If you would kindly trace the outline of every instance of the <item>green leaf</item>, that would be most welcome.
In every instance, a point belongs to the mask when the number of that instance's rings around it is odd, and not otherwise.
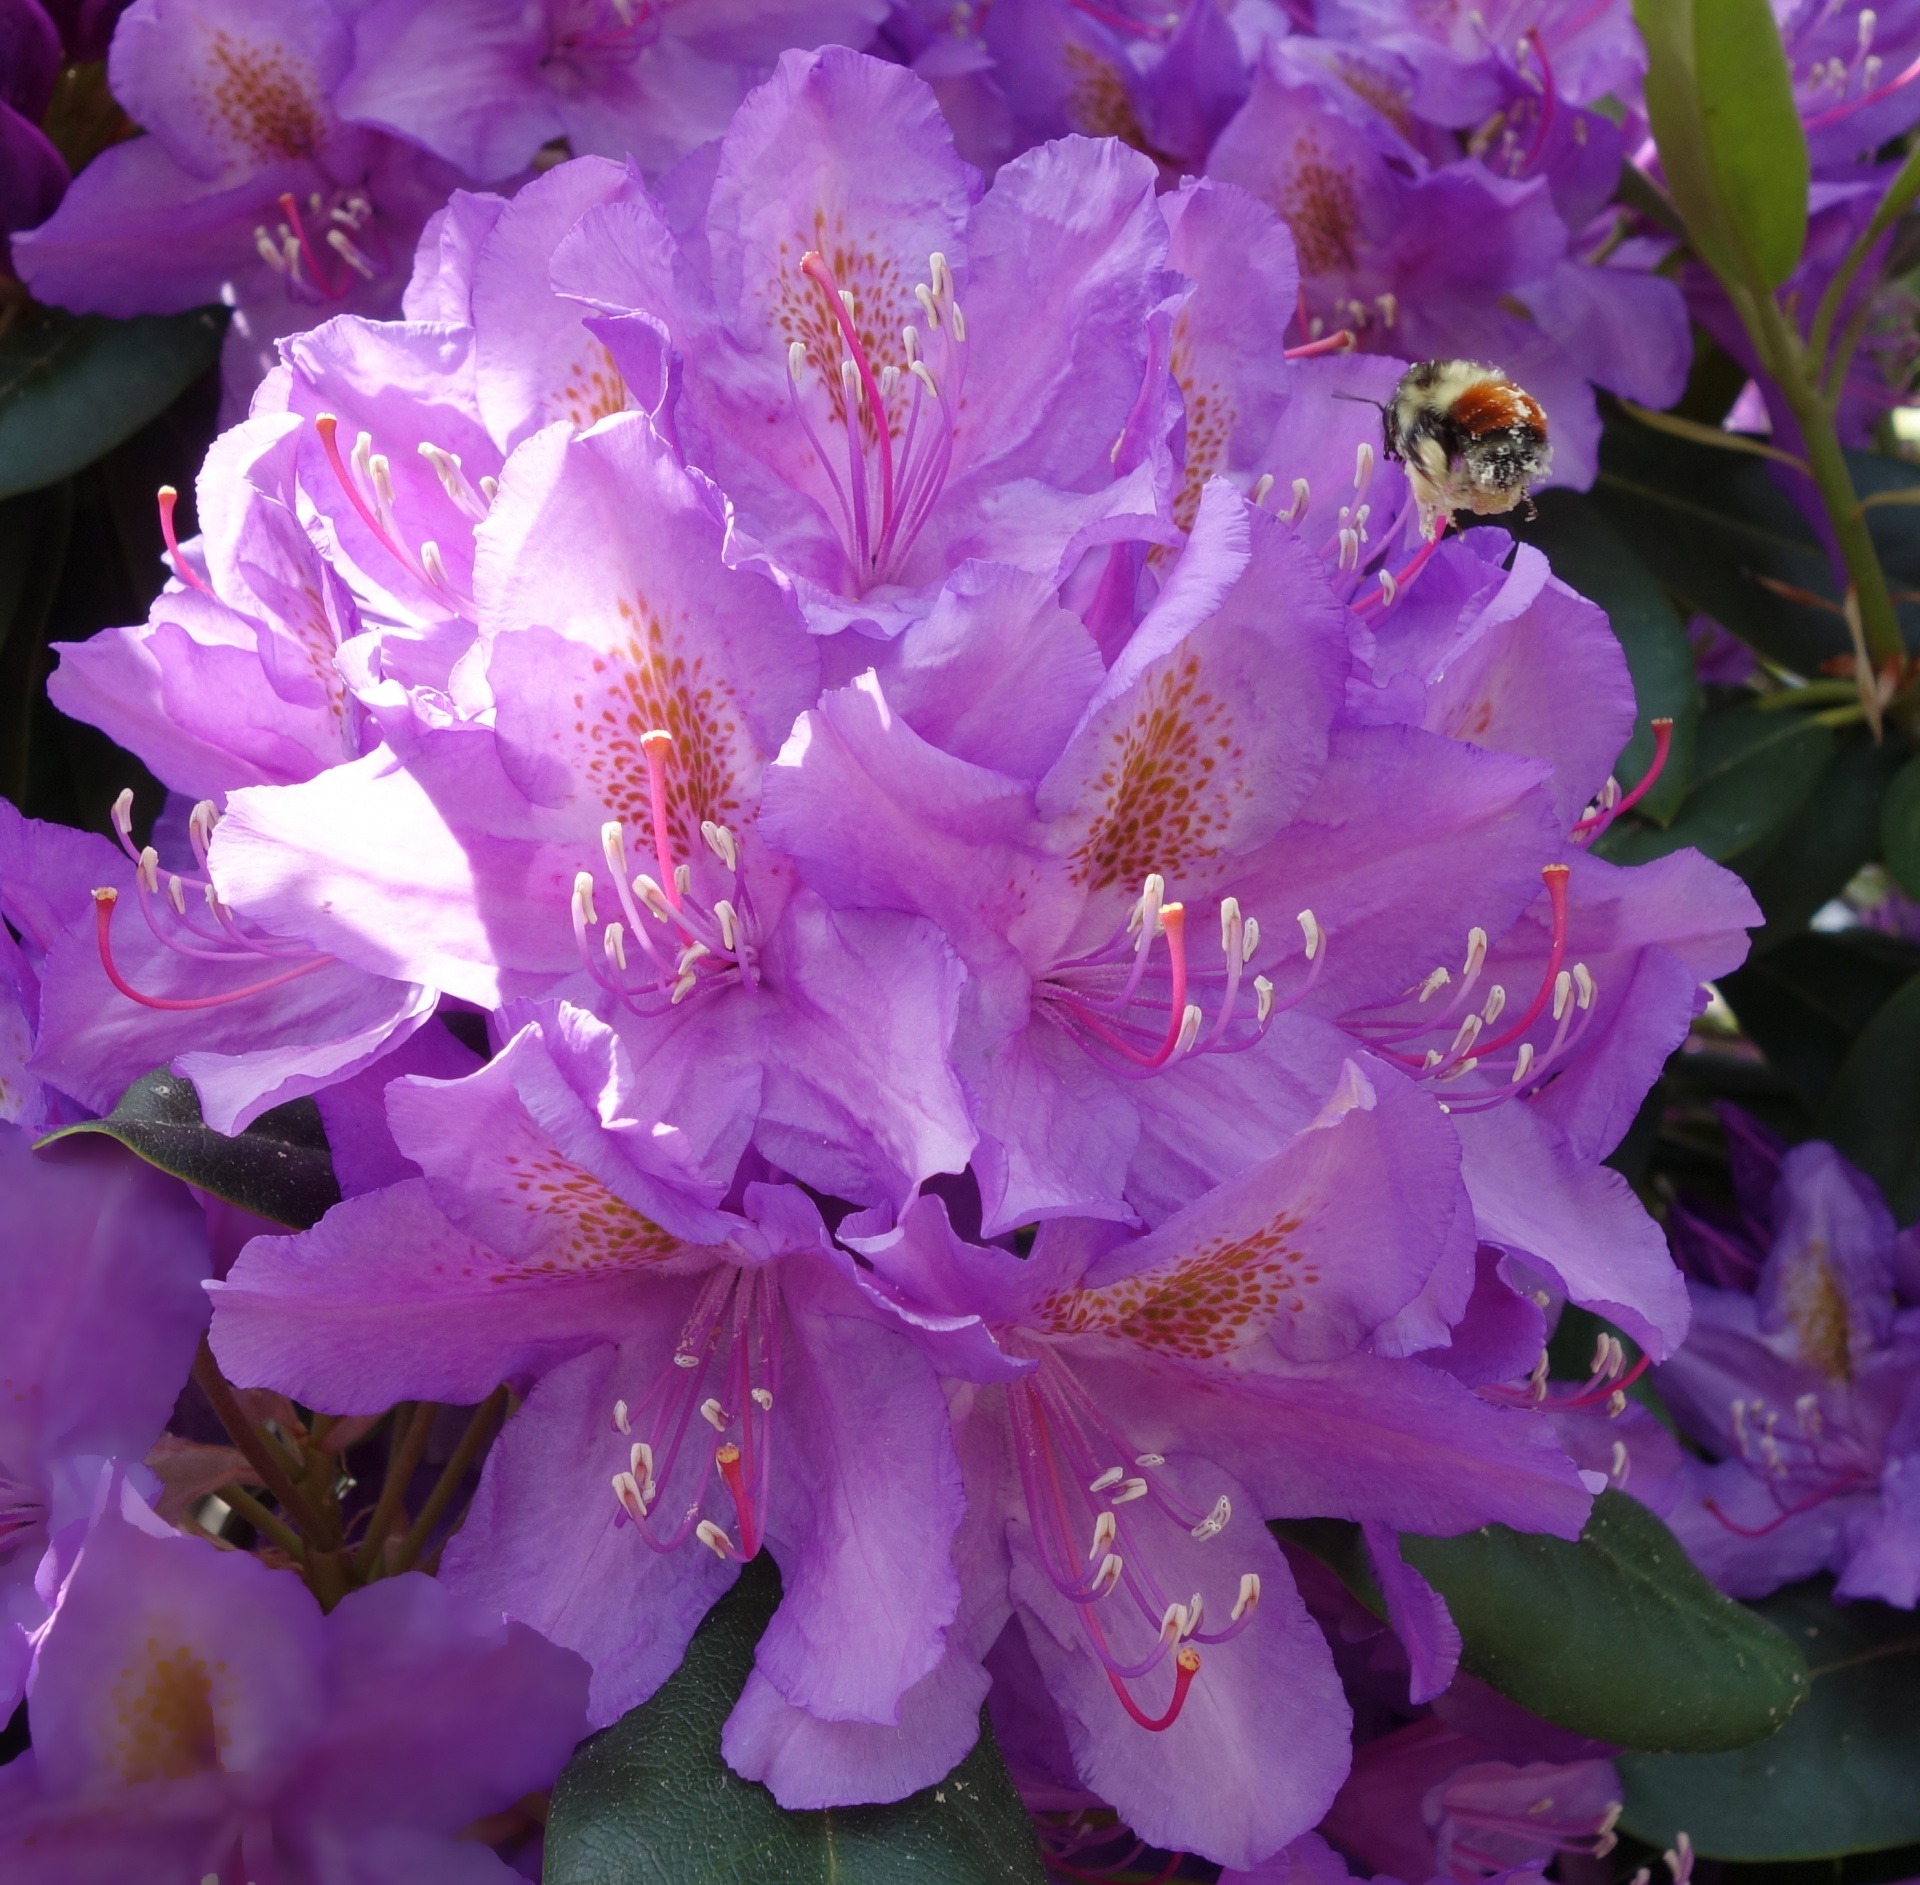
[[[1693,785],[1667,829],[1642,825],[1613,828],[1598,849],[1615,863],[1642,863],[1690,844],[1720,862],[1735,858],[1779,832],[1798,811],[1832,761],[1836,745],[1834,733],[1799,711],[1765,712],[1745,707],[1704,716],[1699,723]]]
[[[1891,781],[1880,808],[1881,853],[1889,871],[1909,896],[1920,896],[1920,758],[1906,763]]]
[[[1766,1061],[1810,1111],[1819,1109],[1861,1031],[1920,967],[1920,948],[1899,938],[1856,929],[1839,934],[1804,933],[1757,957],[1717,984],[1747,1035],[1760,1049]]]
[[[223,309],[206,309],[120,321],[31,307],[0,338],[0,498],[50,484],[93,462],[148,423],[217,361],[227,318]]]
[[[1785,52],[1767,0],[1635,0],[1635,13],[1649,52],[1645,99],[1669,188],[1697,251],[1723,279],[1759,294],[1781,285],[1798,265],[1806,236],[1809,158]]]
[[[720,1757],[720,1731],[751,1669],[755,1645],[779,1600],[779,1576],[762,1553],[696,1631],[681,1667],[653,1698],[580,1746],[555,1787],[545,1840],[544,1875],[548,1885],[738,1885],[761,1880],[797,1885],[1039,1885],[1044,1875],[1032,1829],[983,1721],[979,1745],[943,1782],[894,1805],[784,1812],[765,1788],[735,1776]]]
[[[1920,1843],[1920,1616],[1875,1603],[1832,1604],[1823,1581],[1780,1592],[1755,1607],[1803,1648],[1812,1679],[1806,1705],[1774,1735],[1745,1749],[1714,1754],[1630,1755],[1619,1761],[1625,1792],[1623,1831],[1665,1846],[1682,1827],[1702,1854],[1719,1859],[1760,1862],[1817,1859]]]
[[[1904,1225],[1920,1220],[1920,976],[1913,977],[1881,1007],[1858,1036],[1836,1074],[1818,1118],[1819,1132],[1878,1183],[1897,1219]]]
[[[1642,777],[1655,749],[1650,721],[1663,715],[1674,721],[1673,744],[1662,776],[1637,810],[1661,825],[1673,819],[1693,775],[1700,697],[1693,655],[1681,617],[1630,542],[1587,495],[1555,489],[1540,494],[1537,517],[1516,532],[1545,552],[1557,577],[1604,609],[1626,656],[1637,703],[1636,730],[1615,765],[1623,785],[1632,786]]]
[[[1463,1639],[1462,1667],[1529,1710],[1574,1731],[1630,1748],[1695,1752],[1740,1747],[1773,1733],[1803,1700],[1807,1680],[1800,1652],[1779,1630],[1713,1589],[1658,1518],[1626,1495],[1610,1490],[1601,1493],[1578,1543],[1492,1526],[1454,1538],[1402,1537],[1402,1554],[1444,1595]]]
[[[133,1083],[108,1117],[67,1127],[45,1136],[42,1145],[81,1133],[102,1133],[119,1141],[154,1166],[264,1218],[302,1230],[316,1222],[341,1197],[319,1112],[312,1098],[301,1098],[265,1112],[237,1137],[220,1134],[203,1123],[199,1098],[192,1084],[162,1067]]]
[[[1802,932],[1818,910],[1843,890],[1860,868],[1880,855],[1881,803],[1908,750],[1894,738],[1876,742],[1864,726],[1855,725],[1837,735],[1834,757],[1796,810],[1769,839],[1745,851],[1736,865],[1765,911],[1767,924],[1753,937],[1756,953],[1772,948],[1788,936]]]

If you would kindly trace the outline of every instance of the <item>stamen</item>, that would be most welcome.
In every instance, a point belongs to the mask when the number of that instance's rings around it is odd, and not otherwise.
[[[699,1411],[704,1419],[718,1431],[724,1432],[730,1422],[730,1417],[717,1399],[710,1397],[701,1404]]]
[[[1671,717],[1661,716],[1649,722],[1655,743],[1655,751],[1645,773],[1635,787],[1608,810],[1591,812],[1573,824],[1573,834],[1577,836],[1598,826],[1603,827],[1641,801],[1657,782],[1664,769],[1671,747],[1674,723]]]
[[[1104,1509],[1097,1515],[1092,1542],[1088,1554],[1088,1562],[1094,1562],[1110,1550],[1117,1532],[1117,1521],[1111,1509]]]
[[[722,1562],[740,1556],[732,1541],[724,1530],[712,1521],[704,1519],[697,1524],[694,1535],[700,1543],[708,1547]]]
[[[1146,1496],[1149,1490],[1148,1482],[1142,1478],[1134,1477],[1125,1480],[1109,1497],[1109,1505],[1118,1506],[1129,1503]]]
[[[1259,1574],[1250,1572],[1242,1574],[1237,1598],[1230,1614],[1232,1622],[1238,1623],[1257,1606],[1261,1593],[1261,1580]]]
[[[1229,1498],[1223,1494],[1216,1501],[1210,1512],[1196,1525],[1191,1528],[1191,1535],[1196,1541],[1205,1542],[1219,1535],[1226,1527],[1233,1515]]]
[[[1125,1476],[1124,1468],[1116,1465],[1107,1469],[1088,1484],[1088,1491],[1098,1494],[1119,1483]]]

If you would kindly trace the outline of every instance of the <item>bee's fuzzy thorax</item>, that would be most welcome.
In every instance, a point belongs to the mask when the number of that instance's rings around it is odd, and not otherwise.
[[[1385,455],[1404,463],[1420,507],[1423,533],[1431,535],[1437,520],[1464,509],[1483,516],[1504,513],[1528,498],[1533,481],[1546,475],[1552,463],[1546,414],[1537,401],[1501,369],[1468,360],[1432,360],[1413,365],[1402,377],[1382,413]]]

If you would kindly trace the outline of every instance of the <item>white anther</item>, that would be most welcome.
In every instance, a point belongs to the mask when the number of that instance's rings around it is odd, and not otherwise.
[[[841,289],[838,293],[838,297],[849,315],[854,315],[856,311],[856,303],[851,290]]]
[[[1371,504],[1361,503],[1353,514],[1353,525],[1359,541],[1364,544],[1368,541],[1367,525],[1371,516]]]
[[[209,883],[203,886],[204,900],[210,912],[218,919],[223,915],[224,907],[213,884]]]
[[[904,357],[910,370],[913,363],[921,357],[921,347],[919,331],[915,326],[908,324],[902,328],[901,334]]]
[[[498,486],[498,479],[491,475],[483,475],[479,481],[479,487],[486,503],[489,507],[497,494]]]
[[[143,889],[151,893],[158,889],[158,853],[150,844],[140,852],[136,868],[137,879]]]
[[[1191,1049],[1204,1022],[1204,1013],[1198,1004],[1188,1003],[1184,1010],[1180,1028],[1173,1052],[1173,1058],[1183,1055]]]
[[[1616,1390],[1609,1396],[1606,1406],[1606,1417],[1615,1419],[1625,1412],[1627,1404],[1627,1396],[1623,1390]]]
[[[1439,1050],[1430,1048],[1425,1053],[1422,1063],[1422,1072],[1427,1071],[1440,1064],[1443,1057]]]
[[[1557,1022],[1565,1016],[1573,991],[1573,980],[1569,973],[1563,970],[1555,978],[1551,1011],[1553,1019]]]
[[[807,353],[804,344],[797,339],[789,343],[787,358],[787,366],[790,379],[796,382],[801,378],[807,362]]]
[[[658,884],[651,876],[643,872],[633,879],[632,887],[635,895],[659,921],[668,922],[673,920],[673,908]]]
[[[395,501],[389,460],[384,453],[372,453],[368,459],[368,470],[380,502],[390,511]]]
[[[1117,1465],[1108,1468],[1088,1484],[1088,1490],[1092,1493],[1098,1494],[1119,1483],[1126,1476],[1123,1468]]]
[[[1443,965],[1432,970],[1420,986],[1417,999],[1423,1005],[1435,992],[1451,983],[1452,976],[1450,971]]]
[[[750,1390],[750,1397],[756,1405],[764,1412],[770,1411],[773,1404],[773,1396],[770,1390],[763,1387],[757,1387]]]
[[[710,957],[712,952],[707,945],[696,940],[687,944],[681,953],[676,965],[676,974],[683,977],[689,975],[700,960]]]
[[[1478,1056],[1469,1056],[1450,1067],[1438,1077],[1443,1080],[1456,1080],[1474,1071],[1479,1063]]]
[[[1109,1497],[1109,1504],[1115,1506],[1131,1502],[1147,1495],[1149,1489],[1146,1481],[1140,1477],[1126,1478]]]
[[[1376,296],[1376,304],[1380,311],[1384,325],[1390,329],[1396,324],[1398,308],[1397,297],[1391,292],[1384,292]]]
[[[631,1472],[623,1472],[612,1476],[612,1488],[617,1501],[635,1523],[643,1522],[646,1512],[646,1505],[639,1486]]]
[[[631,1444],[629,1468],[645,1493],[649,1495],[654,1479],[654,1464],[651,1446],[642,1440]]]
[[[1154,1453],[1144,1453],[1135,1457],[1134,1465],[1145,1468],[1156,1468],[1165,1465],[1164,1456]]]
[[[1495,984],[1491,987],[1481,1013],[1481,1019],[1484,1025],[1489,1026],[1493,1025],[1504,1010],[1506,1003],[1506,993],[1503,985]]]
[[[1169,1643],[1178,1643],[1189,1631],[1187,1607],[1177,1602],[1167,1604],[1159,1631],[1162,1639]]]
[[[1283,522],[1297,523],[1306,516],[1311,500],[1310,483],[1305,477],[1296,477],[1292,482],[1292,501],[1286,511],[1281,514]]]
[[[729,1423],[729,1416],[716,1398],[710,1397],[701,1404],[699,1411],[703,1418],[718,1431],[724,1432]]]
[[[1160,911],[1164,900],[1165,886],[1163,877],[1157,873],[1149,873],[1144,880],[1141,895],[1130,911],[1128,925],[1129,933],[1138,933],[1143,925],[1152,930],[1157,930]]]
[[[1232,1514],[1230,1499],[1224,1494],[1219,1496],[1208,1514],[1191,1529],[1191,1535],[1196,1541],[1205,1542],[1219,1535],[1230,1521]]]
[[[949,314],[954,338],[957,343],[964,344],[967,338],[965,315],[958,301],[949,300]]]
[[[932,252],[929,257],[929,272],[934,292],[943,297],[951,297],[953,290],[953,280],[949,264],[943,252]]]
[[[1256,1000],[1256,1021],[1263,1026],[1270,1016],[1273,1008],[1273,984],[1269,978],[1262,975],[1254,977],[1254,985]]]
[[[600,829],[601,848],[609,867],[617,877],[625,875],[625,859],[623,826],[619,820],[610,820],[603,823]]]
[[[1450,1059],[1465,1055],[1472,1048],[1482,1029],[1482,1017],[1477,1013],[1470,1013],[1461,1023],[1446,1055]]]
[[[1876,85],[1883,68],[1883,58],[1876,54],[1868,57],[1863,63],[1861,77],[1862,91],[1871,91]],[[1576,126],[1583,124],[1584,120],[1575,120]]]
[[[914,292],[926,318],[929,329],[934,332],[940,331],[941,319],[939,308],[932,292],[925,284],[916,284]]]
[[[1595,1350],[1590,1366],[1590,1374],[1604,1377],[1615,1372],[1614,1342],[1610,1333],[1603,1331],[1597,1337]]]
[[[938,400],[939,392],[937,383],[927,364],[919,359],[909,364],[909,371],[918,383],[922,385],[931,398]]]
[[[676,889],[682,897],[689,893],[691,885],[691,866],[682,862],[674,867],[673,878]]]
[[[1236,1601],[1230,1614],[1230,1621],[1239,1622],[1243,1616],[1257,1605],[1261,1594],[1261,1581],[1258,1573],[1242,1573]]]
[[[1618,1484],[1623,1484],[1627,1476],[1629,1467],[1629,1457],[1627,1447],[1623,1441],[1615,1440],[1611,1447],[1609,1476]]]
[[[864,406],[864,391],[855,362],[850,357],[841,362],[839,371],[844,395],[851,409],[860,411]]]
[[[1241,923],[1241,913],[1237,898],[1229,896],[1222,899],[1220,906],[1221,944],[1223,952],[1230,954],[1234,951],[1235,928]]]
[[[181,879],[176,875],[171,875],[167,882],[167,896],[176,913],[184,917],[186,913],[185,899]]]
[[[699,1542],[708,1547],[722,1562],[737,1555],[733,1543],[723,1529],[710,1520],[701,1520],[694,1531]]]
[[[256,250],[267,264],[278,272],[284,272],[286,265],[284,257],[264,226],[256,226],[253,234]]]
[[[1860,55],[1866,54],[1871,48],[1877,25],[1877,12],[1871,8],[1863,8],[1858,16],[1858,37],[1857,50]]]
[[[711,820],[703,820],[701,827],[702,837],[716,856],[730,872],[738,869],[738,850],[736,841],[728,828]]]
[[[883,402],[891,402],[899,389],[902,371],[896,366],[889,364],[883,367],[879,376],[879,390]]]
[[[1463,975],[1470,977],[1475,976],[1484,961],[1488,950],[1488,939],[1486,931],[1477,925],[1469,930],[1467,953],[1463,967]]]
[[[1263,506],[1276,481],[1272,473],[1264,473],[1257,479],[1250,495],[1251,502],[1257,507]]]
[[[436,541],[431,539],[422,540],[419,553],[422,565],[430,581],[443,590],[450,587],[442,554]]]
[[[670,994],[670,1006],[678,1006],[698,985],[698,976],[692,973],[686,973],[676,982]]]
[[[673,1361],[675,1366],[684,1369],[693,1369],[699,1365],[699,1358],[695,1355],[684,1352],[674,1354]]]
[[[606,957],[623,975],[628,967],[624,943],[624,926],[616,922],[608,925],[603,935],[603,947]]]
[[[723,946],[729,954],[737,950],[738,943],[738,930],[737,913],[729,900],[719,898],[712,907],[720,927]]]
[[[1356,463],[1354,479],[1355,498],[1364,494],[1374,469],[1375,457],[1374,449],[1371,443],[1363,441],[1356,447]]]
[[[1184,1634],[1191,1636],[1198,1630],[1204,1614],[1204,1607],[1202,1595],[1195,1591],[1186,1607],[1186,1617]]]
[[[1338,533],[1338,568],[1343,571],[1354,569],[1358,563],[1359,539],[1357,531],[1342,527]]]
[[[591,874],[585,871],[581,871],[576,874],[573,891],[573,905],[576,916],[586,926],[591,927],[598,922],[593,893],[594,886]]]
[[[326,244],[367,281],[375,279],[378,271],[368,258],[354,245],[344,230],[336,228],[327,231],[325,237]]]
[[[1399,583],[1393,572],[1383,568],[1379,573],[1380,592],[1383,608],[1391,608],[1397,600]]]
[[[1591,1007],[1595,991],[1595,983],[1583,962],[1576,962],[1572,971],[1575,986],[1578,992],[1578,1006],[1584,1012]]]
[[[1532,1069],[1535,1054],[1532,1042],[1522,1042],[1517,1055],[1515,1068],[1511,1078],[1511,1083],[1517,1085],[1526,1080]]]
[[[1243,964],[1251,960],[1259,945],[1261,931],[1258,919],[1253,917],[1247,917],[1243,925],[1240,958]]]
[[[1096,1599],[1109,1594],[1119,1581],[1123,1571],[1123,1561],[1117,1553],[1109,1552],[1103,1560],[1089,1588],[1090,1599]]]
[[[613,1425],[615,1430],[624,1436],[631,1432],[629,1406],[624,1399],[617,1399],[613,1411]]]
[[[1110,1548],[1117,1533],[1117,1521],[1111,1510],[1103,1510],[1098,1515],[1095,1524],[1092,1543],[1088,1553],[1088,1562],[1099,1560]]]
[[[110,813],[111,821],[124,840],[130,840],[131,822],[134,794],[130,788],[123,788],[113,802]],[[191,818],[197,819],[202,805],[211,803],[205,800],[195,805]]]

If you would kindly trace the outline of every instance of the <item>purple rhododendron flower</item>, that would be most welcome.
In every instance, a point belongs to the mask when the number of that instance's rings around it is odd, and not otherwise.
[[[103,1475],[94,1515],[39,1649],[28,1704],[33,1747],[0,1771],[0,1862],[23,1885],[149,1879],[315,1881],[348,1876],[372,1885],[475,1885],[518,1875],[460,1830],[551,1781],[584,1729],[585,1665],[522,1625],[481,1618],[437,1581],[410,1573],[349,1594],[328,1616],[295,1577],[173,1531],[115,1474]]]
[[[108,61],[115,96],[148,135],[109,147],[84,169],[49,222],[14,238],[15,265],[39,300],[81,311],[121,315],[179,310],[221,300],[234,308],[223,364],[227,415],[237,418],[274,356],[274,341],[345,307],[385,314],[399,301],[406,261],[423,224],[461,178],[452,168],[412,146],[342,122],[333,97],[353,58],[351,9],[326,0],[136,0],[117,25]]]
[[[1615,1844],[1612,1830],[1623,1805],[1619,1775],[1609,1759],[1514,1761],[1431,1715],[1359,1747],[1353,1769],[1323,1828],[1345,1850],[1380,1872],[1408,1880],[1444,1879],[1470,1885],[1524,1866],[1542,1868],[1561,1851],[1603,1857]]]
[[[1159,530],[1158,461],[1116,440],[1151,439],[1163,389],[1150,370],[1153,314],[1174,289],[1151,166],[1115,145],[1064,139],[1005,166],[983,197],[926,85],[907,72],[849,53],[789,54],[730,126],[703,203],[639,201],[587,215],[554,257],[554,286],[614,318],[597,326],[617,362],[672,346],[680,368],[670,424],[687,460],[713,477],[736,509],[730,559],[757,557],[796,585],[812,627],[891,634],[926,609],[950,569],[968,557],[1016,565],[1058,580],[1089,546]]]
[[[1146,1840],[1241,1866],[1260,1860],[1319,1821],[1345,1771],[1345,1707],[1323,1638],[1298,1602],[1279,1550],[1255,1519],[1312,1512],[1361,1519],[1390,1548],[1392,1530],[1455,1532],[1494,1520],[1574,1536],[1589,1503],[1578,1476],[1538,1420],[1490,1405],[1440,1371],[1366,1354],[1367,1339],[1417,1299],[1459,1231],[1459,1155],[1442,1115],[1407,1080],[1348,1061],[1320,1113],[1278,1151],[1135,1240],[1094,1221],[1049,1220],[1026,1259],[954,1236],[941,1201],[925,1197],[896,1231],[841,1227],[888,1285],[946,1315],[978,1315],[1027,1371],[1015,1381],[963,1390],[954,1411],[970,1511],[992,1519],[962,1544],[977,1655],[997,1637],[1010,1607],[1066,1726],[1076,1772]],[[1407,1612],[1439,1600],[1390,1552]]]
[[[1679,1497],[1666,1517],[1703,1569],[1733,1595],[1753,1597],[1824,1569],[1837,1573],[1836,1593],[1912,1608],[1920,1596],[1920,1317],[1908,1272],[1900,1295],[1895,1225],[1877,1189],[1830,1146],[1815,1140],[1786,1150],[1761,1127],[1728,1111],[1739,1219],[1729,1222],[1679,1208],[1672,1223],[1676,1250],[1687,1270],[1696,1314],[1689,1340],[1656,1374],[1661,1395],[1687,1434],[1718,1460],[1681,1462]]]
[[[0,1178],[7,1204],[0,1230],[0,1584],[0,1714],[9,1714],[19,1698],[30,1656],[27,1636],[46,1616],[47,1548],[64,1529],[87,1517],[100,1463],[109,1456],[140,1460],[161,1434],[208,1317],[201,1285],[208,1272],[207,1234],[201,1213],[183,1187],[110,1142],[88,1139],[36,1154],[18,1126],[0,1125]]]
[[[485,181],[503,178],[525,166],[542,146],[563,138],[572,152],[633,160],[655,174],[722,132],[747,91],[786,48],[865,43],[886,11],[886,0],[711,0],[690,6],[662,0],[372,0],[355,21],[355,61],[339,93],[343,116],[405,137]]]

